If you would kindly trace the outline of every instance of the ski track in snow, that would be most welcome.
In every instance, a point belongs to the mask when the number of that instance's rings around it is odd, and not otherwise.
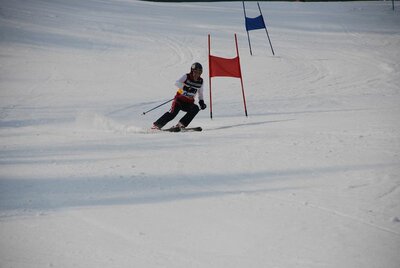
[[[315,209],[320,211],[340,217],[345,218],[349,220],[357,222],[375,229],[399,236],[400,236],[400,233],[384,227],[368,222],[360,218],[355,217],[341,212],[336,210],[331,209],[326,207],[316,205],[308,202],[302,203],[295,201],[273,197],[274,198],[278,200],[296,204],[296,205],[309,208],[311,209]]]

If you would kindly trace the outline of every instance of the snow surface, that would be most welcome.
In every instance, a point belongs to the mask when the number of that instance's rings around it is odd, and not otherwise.
[[[250,32],[254,55],[250,57],[241,2],[209,3],[159,3],[130,0],[12,0],[3,0],[0,9],[0,267],[327,267],[398,268],[400,263],[400,18],[398,9],[392,11],[390,2],[303,3],[261,2],[276,56],[272,56],[265,33],[261,30]],[[197,60],[207,67],[207,34],[212,34],[212,54],[223,57],[235,57],[234,36],[237,32],[249,117],[244,116],[239,79],[213,78],[213,121],[209,117],[209,110],[201,111],[191,125],[204,127],[202,133],[147,133],[151,124],[168,109],[168,105],[142,116],[143,112],[171,98],[175,92],[174,82]],[[248,16],[256,17],[259,11],[254,1],[246,4]],[[208,85],[208,71],[206,67],[203,76]],[[206,89],[206,104],[210,103]]]

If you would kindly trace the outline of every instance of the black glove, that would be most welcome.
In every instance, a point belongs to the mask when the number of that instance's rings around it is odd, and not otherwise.
[[[200,100],[199,103],[201,110],[202,110],[206,109],[207,105],[204,103],[204,100]]]

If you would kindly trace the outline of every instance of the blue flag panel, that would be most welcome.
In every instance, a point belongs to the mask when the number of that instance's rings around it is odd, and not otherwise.
[[[246,17],[245,19],[246,25],[246,29],[247,31],[260,29],[265,28],[266,28],[263,17],[261,14],[260,16],[259,16],[255,18],[250,18]]]

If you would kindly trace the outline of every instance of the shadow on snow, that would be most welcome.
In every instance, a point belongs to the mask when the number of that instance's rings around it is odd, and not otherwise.
[[[395,164],[387,164],[356,165],[324,167],[315,167],[287,170],[274,170],[249,173],[206,173],[194,175],[157,175],[139,174],[128,177],[124,176],[65,178],[48,179],[34,178],[30,179],[8,178],[0,178],[0,217],[4,217],[32,212],[49,211],[78,207],[124,205],[155,203],[209,197],[218,197],[227,195],[253,193],[263,193],[292,190],[297,188],[285,186],[278,187],[272,182],[288,180],[298,180],[332,174],[341,174],[346,172],[372,170],[384,168]]]

